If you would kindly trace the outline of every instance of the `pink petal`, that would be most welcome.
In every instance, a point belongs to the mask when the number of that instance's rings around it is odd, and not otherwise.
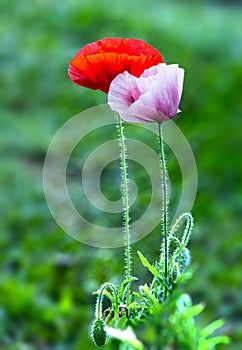
[[[162,121],[169,118],[173,118],[177,113],[182,91],[183,80],[184,74],[184,70],[180,68],[176,65],[171,65],[167,66],[164,64],[159,64],[157,67],[157,75],[151,77],[152,81],[150,85],[150,88],[147,93],[141,95],[137,103],[144,106],[149,107],[153,109],[157,112],[151,119],[158,121]],[[143,83],[143,79],[140,79],[138,85]],[[149,70],[145,72],[147,74]],[[140,90],[142,88],[139,86]],[[164,120],[164,116],[166,117]]]
[[[126,72],[119,74],[111,83],[108,95],[108,102],[111,108],[119,113],[122,119],[129,122],[145,122],[154,121],[161,122],[174,117],[179,112],[178,108],[182,92],[184,74],[184,70],[180,68],[175,64],[172,65],[160,64],[144,71],[141,77],[137,78]]]
[[[141,93],[138,88],[137,83],[137,78],[127,72],[118,75],[111,83],[108,95],[108,103],[113,110],[120,111],[126,111],[135,101],[139,99]]]

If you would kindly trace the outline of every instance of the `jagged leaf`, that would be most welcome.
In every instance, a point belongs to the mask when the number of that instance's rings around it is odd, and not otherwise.
[[[158,303],[158,301],[154,295],[152,295],[147,284],[146,283],[143,287],[143,292],[144,294],[147,298],[152,304],[154,306],[156,306]]]
[[[148,268],[148,269],[153,275],[155,277],[160,280],[161,277],[159,271],[152,265],[151,265],[141,252],[138,251],[137,253],[143,266],[147,268]]]
[[[132,303],[128,306],[128,310],[134,309],[143,308],[144,305],[143,304],[139,304],[139,303],[134,302]]]

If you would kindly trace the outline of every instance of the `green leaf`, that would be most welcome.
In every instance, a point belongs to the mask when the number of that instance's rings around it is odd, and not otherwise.
[[[154,307],[155,306],[158,304],[158,301],[154,295],[152,295],[147,284],[146,283],[143,287],[143,291],[146,297],[150,300]]]
[[[202,330],[200,334],[202,338],[203,337],[206,338],[212,334],[216,329],[217,331],[217,329],[222,327],[224,323],[223,320],[219,319],[221,320],[217,320],[213,322]]]
[[[118,322],[118,328],[122,330],[124,329],[127,323],[127,318],[124,316],[120,318]]]
[[[137,253],[143,266],[147,268],[151,272],[153,276],[160,280],[161,277],[159,271],[152,265],[151,265],[141,252],[138,251]]]
[[[142,299],[143,295],[138,292],[133,291],[132,294],[133,295],[138,298],[141,299]]]
[[[200,304],[199,304],[197,305],[196,305],[187,310],[186,315],[186,317],[190,318],[191,316],[191,318],[196,316],[200,314],[204,309],[204,305]]]
[[[198,350],[209,350],[214,349],[215,346],[219,344],[229,344],[230,342],[230,341],[229,337],[225,336],[218,336],[211,338],[204,341],[205,340],[201,339],[201,343],[199,345]]]
[[[144,306],[144,305],[134,302],[132,303],[128,306],[128,310],[140,308],[143,308]]]
[[[109,327],[106,326],[105,329],[108,335],[119,340],[128,345],[132,346],[133,350],[142,350],[144,349],[143,345],[137,338],[131,327],[128,327],[128,328],[124,330],[116,329]]]

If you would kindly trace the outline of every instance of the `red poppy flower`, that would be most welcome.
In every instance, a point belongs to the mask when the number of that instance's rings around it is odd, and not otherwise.
[[[83,47],[75,56],[71,61],[68,72],[70,79],[77,84],[84,87],[101,90],[107,93],[112,80],[119,74],[126,71],[135,76],[138,77],[144,72],[144,70],[163,62],[162,56],[158,51],[142,40],[134,39],[112,38],[107,38],[89,44]]]

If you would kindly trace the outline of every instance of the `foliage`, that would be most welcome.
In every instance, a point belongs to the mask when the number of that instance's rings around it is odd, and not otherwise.
[[[105,346],[106,350],[111,349],[118,348],[118,344],[114,345],[112,340],[116,338],[119,342],[119,350],[150,350],[148,349],[159,350],[163,349],[170,350],[174,349],[185,350],[212,350],[219,344],[229,344],[229,337],[222,335],[214,335],[213,333],[223,326],[223,320],[214,321],[203,329],[199,329],[195,321],[195,316],[198,316],[205,307],[201,304],[193,306],[189,295],[182,293],[182,285],[193,276],[190,270],[178,276],[175,284],[169,290],[169,295],[165,297],[166,288],[156,287],[153,282],[149,287],[147,284],[138,287],[140,292],[133,292],[131,297],[132,303],[128,306],[121,304],[124,300],[124,287],[137,279],[133,277],[129,280],[125,280],[120,288],[114,286],[110,283],[104,284],[96,294],[98,294],[96,318],[92,331],[92,336],[95,344]],[[148,263],[147,259],[139,252],[139,256],[143,265],[149,269],[153,276],[154,280],[160,281],[161,274],[158,270]],[[102,291],[111,300],[111,307],[104,311],[102,317],[99,311],[100,306],[99,301],[102,300]],[[98,333],[96,329],[95,325],[101,323],[102,327]],[[101,338],[101,342],[97,343],[96,339]],[[106,342],[108,335],[111,339]],[[107,290],[112,287],[110,291]]]
[[[119,287],[110,282],[106,282],[97,292],[96,314],[91,333],[93,341],[96,346],[104,346],[108,336],[118,339],[121,343],[120,349],[141,350],[146,349],[171,349],[175,348],[197,350],[213,350],[217,344],[229,343],[229,338],[225,336],[209,337],[215,330],[223,325],[221,319],[213,323],[200,332],[195,323],[194,316],[198,315],[203,309],[202,305],[193,306],[189,294],[181,294],[180,282],[191,275],[185,272],[190,262],[190,253],[187,247],[193,228],[193,216],[189,213],[183,213],[170,227],[169,218],[169,183],[165,152],[165,147],[162,135],[162,127],[160,123],[158,137],[161,173],[161,234],[162,240],[159,259],[150,264],[146,257],[138,251],[138,255],[142,264],[152,275],[152,280],[150,284],[139,285],[139,292],[132,292],[130,286],[137,278],[131,276],[131,250],[129,244],[129,210],[127,169],[126,164],[127,160],[124,128],[119,116],[117,120],[119,141],[121,150],[120,154],[121,188],[123,204],[124,222],[124,262],[125,278]],[[144,323],[149,333],[154,325],[156,331],[148,344],[145,340],[139,341],[136,336],[135,329],[139,323]],[[104,294],[110,300],[111,306],[102,313],[102,304]],[[186,222],[181,238],[178,232]]]
[[[155,308],[152,309],[152,314],[138,321],[132,322],[132,328],[128,328],[123,331],[106,328],[107,334],[119,340],[124,344],[128,344],[127,350],[135,350],[152,349],[157,350],[161,349],[198,350],[209,350],[214,349],[217,344],[222,343],[228,344],[228,338],[224,336],[211,336],[215,331],[223,325],[222,321],[218,320],[201,330],[197,328],[194,317],[200,314],[204,307],[200,304],[193,306],[189,295],[183,294],[178,290],[162,304],[157,303]],[[133,332],[132,329],[135,329],[138,339]],[[107,343],[107,349],[109,349],[109,343]],[[119,349],[123,349],[122,344]]]

